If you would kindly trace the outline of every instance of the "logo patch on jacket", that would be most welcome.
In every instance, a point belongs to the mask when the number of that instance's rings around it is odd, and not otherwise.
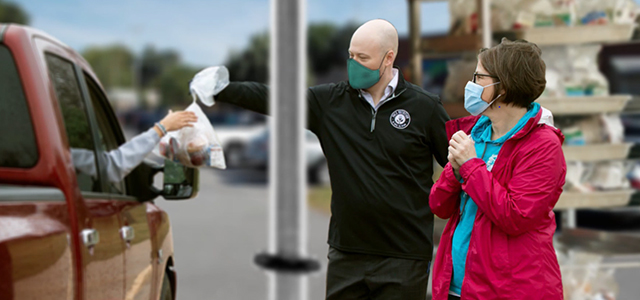
[[[408,127],[410,123],[411,119],[410,115],[406,110],[402,109],[397,109],[391,114],[390,118],[390,122],[392,126],[398,129],[404,129]]]

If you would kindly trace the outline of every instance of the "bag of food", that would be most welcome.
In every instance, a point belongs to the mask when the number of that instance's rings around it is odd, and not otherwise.
[[[226,164],[222,147],[213,127],[199,105],[195,101],[184,111],[191,111],[195,113],[198,119],[196,123],[193,123],[193,127],[185,127],[178,131],[170,132],[162,138],[159,144],[154,151],[159,155],[175,162],[178,162],[186,166],[195,168],[199,167],[206,166],[222,169],[226,169]]]

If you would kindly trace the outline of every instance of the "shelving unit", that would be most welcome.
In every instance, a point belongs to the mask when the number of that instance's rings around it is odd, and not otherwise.
[[[632,24],[610,24],[608,25],[588,25],[568,27],[542,27],[523,30],[513,32],[516,38],[525,40],[536,43],[539,46],[560,45],[585,44],[622,42],[630,40],[636,27]]]
[[[608,96],[549,97],[542,97],[537,100],[542,106],[550,110],[556,119],[568,116],[601,114],[606,113],[621,113],[633,97],[629,95],[610,95]],[[577,224],[576,215],[576,209],[587,208],[607,208],[627,206],[636,190],[631,189],[627,190],[601,191],[587,193],[573,192],[563,192],[554,210],[562,210],[566,213],[564,227],[575,228]],[[635,145],[632,143],[624,143],[620,144],[593,144],[581,146],[562,146],[566,161],[598,162],[616,160],[624,160],[628,158],[630,150]],[[588,43],[594,39],[583,33],[585,28],[575,27],[577,33],[574,36],[583,37],[583,41],[574,37],[570,42]],[[606,30],[613,31],[623,29],[627,27],[604,26]],[[563,34],[572,35],[570,30],[563,30]],[[546,40],[548,42],[558,37],[553,37]]]
[[[560,197],[554,209],[567,209],[590,208],[618,207],[628,205],[631,197],[636,190],[630,189],[626,189],[624,190],[606,191],[585,193],[575,192],[564,192]]]
[[[565,97],[542,97],[536,100],[541,105],[549,110],[556,116],[579,115],[605,113],[621,113],[629,101],[632,97],[629,95],[611,95],[609,96],[587,96]]]
[[[569,27],[541,28],[535,28],[513,32],[517,38],[521,38],[542,46],[548,46],[575,45],[627,41],[631,38],[635,25],[618,25],[612,24],[610,25],[589,25]],[[630,95],[608,95],[610,96],[542,97],[537,100],[542,106],[550,110],[556,119],[568,116],[585,115],[593,115],[605,113],[621,113],[632,98]],[[586,193],[566,192],[562,194],[555,208],[557,210],[563,210],[566,214],[564,227],[576,228],[576,209],[585,208],[601,208],[627,206],[635,190],[618,190]],[[566,161],[576,161],[591,162],[626,159],[633,144],[629,143],[622,144],[600,144],[580,146],[563,146]]]
[[[626,159],[634,143],[623,143],[621,144],[599,144],[580,146],[562,146],[566,161],[572,161],[595,162],[611,160],[622,160]]]

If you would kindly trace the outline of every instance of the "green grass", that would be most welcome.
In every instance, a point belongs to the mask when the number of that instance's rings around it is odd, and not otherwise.
[[[315,186],[309,187],[308,192],[308,204],[310,208],[325,214],[330,215],[331,193],[331,189],[329,185],[325,186]],[[434,217],[434,242],[435,244],[439,243],[440,237],[447,222],[447,220],[443,220],[437,217]]]
[[[308,203],[309,207],[315,210],[323,213],[330,214],[331,193],[331,189],[329,185],[324,186],[315,186],[309,187],[308,192]]]
[[[310,186],[308,189],[308,203],[309,207],[315,210],[323,213],[330,214],[331,195],[331,189],[329,185],[324,186]],[[443,170],[434,160],[434,170],[433,179],[435,183]],[[639,203],[640,206],[640,200]]]

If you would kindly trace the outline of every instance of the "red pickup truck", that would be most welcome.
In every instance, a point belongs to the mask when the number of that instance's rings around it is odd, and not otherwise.
[[[0,299],[174,299],[176,290],[173,243],[168,214],[152,203],[157,196],[173,200],[193,198],[198,190],[198,171],[170,163],[161,168],[142,163],[120,182],[107,181],[103,152],[115,149],[126,140],[100,83],[86,61],[77,53],[56,39],[36,29],[12,24],[0,24]],[[95,174],[86,174],[78,171],[72,159],[70,148],[90,149],[95,155]],[[154,188],[154,176],[160,171],[164,172],[163,188]]]

